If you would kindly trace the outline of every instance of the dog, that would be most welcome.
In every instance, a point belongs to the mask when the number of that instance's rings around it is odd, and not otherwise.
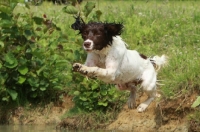
[[[86,24],[80,17],[75,17],[76,21],[71,27],[75,30],[79,30],[79,34],[81,34],[84,41],[83,44],[83,49],[87,52],[87,56],[85,64],[75,63],[73,65],[73,70],[89,77],[95,77],[100,80],[106,83],[115,84],[119,90],[130,90],[130,96],[127,102],[130,109],[135,108],[136,104],[136,94],[137,90],[136,86],[140,84],[144,91],[148,96],[146,100],[137,107],[137,112],[142,112],[146,110],[146,109],[156,96],[157,73],[160,68],[164,66],[167,62],[167,57],[166,55],[150,57],[146,57],[145,55],[139,53],[135,50],[128,50],[127,45],[120,36],[124,27],[121,23],[112,23],[94,22],[90,22]]]

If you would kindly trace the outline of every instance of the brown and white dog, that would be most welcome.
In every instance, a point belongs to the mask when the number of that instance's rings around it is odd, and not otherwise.
[[[146,100],[137,107],[138,112],[143,112],[154,99],[156,95],[157,71],[167,62],[167,58],[164,54],[160,57],[156,56],[149,58],[141,54],[134,50],[129,50],[126,48],[126,44],[119,35],[122,33],[123,25],[119,23],[112,23],[92,22],[85,24],[80,17],[77,17],[75,23],[71,25],[74,30],[79,30],[80,35],[81,34],[84,41],[83,44],[83,48],[87,53],[87,58],[85,64],[77,63],[73,64],[73,70],[81,73],[90,77],[94,77],[107,83],[116,84],[116,87],[120,90],[130,90],[130,96],[128,100],[128,108],[135,108],[136,91],[137,91],[136,87],[139,83],[142,86],[143,90],[148,96]]]

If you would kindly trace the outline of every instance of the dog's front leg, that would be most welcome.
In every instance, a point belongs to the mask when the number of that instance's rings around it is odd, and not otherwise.
[[[91,68],[93,67],[89,67],[79,63],[74,63],[73,66],[73,71],[79,72],[80,73],[84,75],[91,76],[95,76],[94,67],[93,70]]]
[[[96,77],[101,80],[106,82],[110,83],[115,80],[115,71],[117,70],[106,68],[108,69],[105,69],[97,67],[90,67],[83,65],[79,63],[75,63],[73,66],[73,70],[85,75],[92,77]]]
[[[98,76],[99,77],[100,76],[104,73],[101,69],[103,68],[95,67],[89,67],[85,65],[78,63],[74,63],[73,66],[73,71],[75,71],[87,76],[92,77],[97,77]]]

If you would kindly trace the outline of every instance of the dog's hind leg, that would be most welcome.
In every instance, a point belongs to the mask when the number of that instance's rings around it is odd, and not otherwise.
[[[144,90],[144,91],[148,96],[148,98],[142,103],[137,107],[138,112],[142,112],[146,110],[146,109],[149,105],[154,99],[156,96],[156,85],[152,86],[151,84],[149,87],[149,88]]]
[[[152,65],[150,65],[147,70],[143,72],[143,74],[141,78],[144,81],[141,84],[142,87],[144,92],[147,94],[148,98],[142,103],[137,107],[138,112],[142,112],[146,110],[146,109],[149,105],[154,99],[156,96],[156,79],[157,81],[156,73]]]

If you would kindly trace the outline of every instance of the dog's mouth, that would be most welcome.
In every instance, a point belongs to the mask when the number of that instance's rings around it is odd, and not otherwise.
[[[94,49],[90,48],[87,48],[83,46],[84,50],[88,52],[90,52]]]
[[[90,52],[93,50],[91,49],[87,49],[84,51]]]

